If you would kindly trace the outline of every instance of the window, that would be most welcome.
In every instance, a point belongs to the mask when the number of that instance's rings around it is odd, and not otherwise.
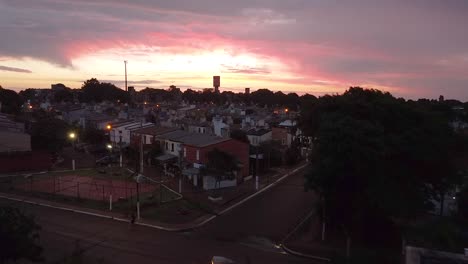
[[[196,153],[196,160],[199,161],[199,151],[197,148]]]
[[[184,154],[183,155],[185,159],[187,152],[186,154],[187,151],[185,147],[184,148]]]
[[[174,152],[174,143],[171,143],[171,151]]]
[[[165,142],[165,149],[168,150],[168,142]]]

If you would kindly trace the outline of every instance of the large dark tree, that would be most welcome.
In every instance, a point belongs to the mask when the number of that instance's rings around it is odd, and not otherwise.
[[[15,91],[11,90],[5,89],[0,86],[0,96],[1,108],[1,112],[9,114],[18,114],[21,110],[21,105],[23,104],[23,100],[22,99]]]
[[[202,172],[203,174],[207,174],[215,177],[218,187],[220,182],[225,179],[232,179],[234,176],[234,172],[239,169],[237,161],[235,157],[230,154],[216,148],[211,151],[207,153],[207,157],[208,161],[205,168]]]
[[[13,262],[15,263],[19,260],[23,259],[34,262],[38,262],[43,260],[42,255],[42,248],[38,245],[40,228],[36,223],[33,218],[22,213],[19,209],[5,206],[0,207],[0,263],[6,263]]]
[[[73,91],[69,88],[63,88],[65,89],[61,89],[55,92],[53,98],[55,103],[56,102],[69,102],[73,101]]]
[[[123,90],[118,88],[114,85],[110,83],[100,83],[97,79],[93,78],[92,79],[85,81],[81,88],[83,93],[82,98],[85,102],[101,102],[105,100],[113,101],[128,102],[129,98],[128,93]]]
[[[333,225],[342,227],[350,238],[364,239],[375,230],[376,219],[386,219],[398,222],[426,211],[431,207],[431,199],[437,199],[459,181],[458,176],[451,162],[452,158],[450,150],[454,147],[453,134],[444,115],[439,112],[418,103],[409,103],[402,99],[394,98],[391,94],[373,90],[367,90],[357,87],[352,87],[342,95],[321,97],[303,111],[301,123],[306,134],[314,138],[314,149],[312,159],[312,170],[306,177],[306,187],[317,191],[323,201],[326,216]]]
[[[47,117],[43,119],[40,119],[32,125],[31,138],[31,146],[33,150],[47,150],[52,152],[59,151],[64,147],[67,142],[68,138],[68,124],[62,120]]]
[[[84,135],[83,136],[85,141],[92,144],[101,144],[107,140],[108,140],[108,137],[106,137],[105,132],[102,130],[96,128],[90,127],[89,127],[84,131]]]
[[[29,88],[24,90],[23,90],[19,92],[19,94],[23,100],[24,101],[28,101],[26,100],[34,101],[32,100],[36,99],[36,90],[31,88]]]

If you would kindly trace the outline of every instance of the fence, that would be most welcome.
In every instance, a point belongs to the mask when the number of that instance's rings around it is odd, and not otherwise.
[[[114,210],[127,211],[136,204],[137,196],[137,187],[140,194],[140,198],[142,205],[147,205],[174,200],[178,198],[177,193],[165,186],[152,182],[147,182],[138,184],[134,181],[130,181],[114,179],[103,179],[87,176],[66,175],[59,173],[45,173],[41,174],[18,175],[0,176],[0,191],[46,199],[56,201],[77,203],[81,206],[107,210],[112,208]]]
[[[87,203],[99,209],[103,209],[109,207],[109,203],[115,203],[114,207],[118,208],[120,203],[126,207],[136,202],[137,188],[137,184],[133,182],[121,180],[114,180],[96,179],[92,177],[81,176],[59,175],[52,173],[46,174],[0,176],[0,191],[7,192],[11,192],[22,195],[61,201]],[[155,192],[159,187],[149,184],[139,184],[139,193],[144,194]]]

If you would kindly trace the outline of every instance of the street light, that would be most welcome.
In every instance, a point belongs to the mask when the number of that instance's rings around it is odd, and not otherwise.
[[[137,218],[139,221],[140,217],[140,204],[139,185],[140,183],[144,183],[146,177],[139,173],[135,178],[134,177],[136,183],[137,197],[137,202],[136,206],[137,212]]]
[[[76,150],[76,146],[75,143],[77,136],[75,132],[70,132],[68,135],[69,138],[71,139],[73,147],[73,151]],[[73,157],[72,162],[72,170],[75,170],[75,160]]]
[[[68,136],[72,142],[73,146],[74,150],[75,148],[75,143],[77,136],[78,135],[74,132],[70,132]]]
[[[109,151],[109,158],[111,156],[112,152],[112,150],[113,146],[111,144],[107,144],[106,147]]]

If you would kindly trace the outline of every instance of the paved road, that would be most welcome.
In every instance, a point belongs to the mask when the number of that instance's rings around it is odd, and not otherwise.
[[[303,192],[302,181],[302,175],[294,175],[275,187],[265,192],[223,216],[217,218],[212,222],[196,231],[185,233],[171,233],[115,221],[53,209],[16,203],[16,205],[37,216],[39,224],[42,226],[41,237],[48,263],[58,263],[65,257],[71,255],[75,248],[84,249],[84,263],[208,263],[213,255],[220,255],[228,257],[239,263],[311,263],[311,261],[286,254],[274,246],[311,208],[313,194]],[[11,204],[10,201],[0,200],[0,205]]]

